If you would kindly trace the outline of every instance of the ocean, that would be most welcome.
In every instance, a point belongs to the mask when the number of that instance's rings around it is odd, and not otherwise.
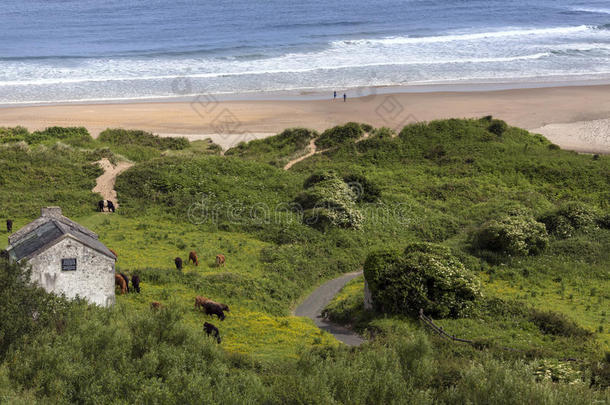
[[[569,82],[594,80],[610,82],[610,2],[606,0],[536,0],[394,0],[364,1],[360,0],[268,1],[234,0],[221,1],[89,0],[0,0],[0,104],[160,99],[201,94],[228,95],[258,95],[273,92],[300,94],[335,90],[353,92],[357,87],[487,83]]]

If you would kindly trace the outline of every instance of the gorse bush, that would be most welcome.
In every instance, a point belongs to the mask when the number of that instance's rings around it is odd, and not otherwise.
[[[360,124],[354,122],[350,122],[342,126],[338,126],[328,129],[321,134],[319,138],[316,139],[315,143],[318,148],[328,148],[340,145],[348,142],[352,142],[363,136],[364,132]]]
[[[485,223],[475,232],[472,238],[472,245],[475,249],[482,250],[486,250],[512,256],[537,254],[544,250],[548,243],[548,236],[544,225],[527,216],[506,216],[498,220],[492,220]]]
[[[480,294],[478,282],[475,278],[449,250],[443,246],[425,243],[416,243],[407,246],[404,252],[390,251],[383,251],[372,253],[367,257],[364,267],[364,274],[370,289],[375,308],[379,311],[417,316],[421,308],[427,314],[438,318],[467,316]]]
[[[126,144],[150,147],[161,150],[171,149],[172,150],[181,150],[186,148],[190,145],[188,139],[181,137],[161,137],[145,131],[137,130],[129,130],[117,128],[113,129],[107,129],[100,133],[98,140],[102,142],[105,142],[116,145],[124,145]]]
[[[596,225],[596,220],[599,218],[597,212],[581,202],[569,202],[563,204],[557,209],[542,216],[539,220],[544,223],[549,233],[560,238],[567,238],[574,235],[577,232],[586,232]]]

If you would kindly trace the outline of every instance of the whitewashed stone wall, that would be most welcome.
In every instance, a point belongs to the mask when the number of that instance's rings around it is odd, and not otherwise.
[[[27,262],[32,267],[32,281],[38,284],[46,290],[59,295],[63,293],[67,298],[74,298],[78,296],[86,299],[91,303],[106,307],[114,305],[115,300],[114,277],[115,273],[114,260],[86,246],[72,238],[67,237]],[[77,258],[77,271],[62,271],[61,261],[68,258]]]

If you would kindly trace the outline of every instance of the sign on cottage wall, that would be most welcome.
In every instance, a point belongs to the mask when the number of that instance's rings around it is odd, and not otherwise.
[[[77,262],[76,258],[68,258],[66,259],[62,259],[61,262],[62,267],[62,271],[76,271],[77,267]]]

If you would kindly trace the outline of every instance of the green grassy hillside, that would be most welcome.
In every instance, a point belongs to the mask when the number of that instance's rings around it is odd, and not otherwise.
[[[163,403],[466,403],[588,403],[610,399],[608,388],[610,337],[607,314],[610,309],[610,231],[607,227],[610,204],[610,159],[559,150],[542,137],[489,120],[448,120],[407,126],[398,134],[354,124],[326,131],[320,143],[329,148],[283,171],[284,164],[304,153],[317,132],[291,129],[275,137],[243,144],[220,157],[214,144],[161,140],[151,135],[113,129],[98,141],[79,131],[55,129],[33,135],[21,129],[0,130],[0,216],[15,219],[15,230],[37,216],[41,205],[61,205],[66,215],[97,232],[104,243],[118,253],[117,270],[142,277],[142,293],[119,296],[114,309],[94,309],[82,303],[63,303],[48,315],[49,323],[31,325],[26,311],[8,314],[1,322],[28,325],[10,338],[1,338],[0,402]],[[476,341],[477,345],[457,345],[443,340],[406,315],[362,310],[363,278],[351,282],[327,309],[331,319],[352,325],[371,339],[358,349],[347,349],[307,320],[291,316],[291,309],[320,283],[342,273],[360,269],[369,254],[384,248],[402,251],[409,243],[422,241],[443,244],[481,283],[482,296],[473,312],[461,318],[437,320],[448,333]],[[473,242],[481,226],[510,215],[548,222],[554,217],[566,232],[549,232],[546,248],[534,255],[518,255],[482,249]],[[101,172],[93,163],[103,157],[137,163],[116,180],[120,210],[114,215],[94,212],[98,197],[90,191]],[[222,345],[204,337],[201,324],[212,319],[193,309],[194,296],[203,295],[231,306],[226,321],[211,321],[221,329]],[[42,308],[46,303],[12,293],[14,278],[0,286],[0,299],[6,308]],[[363,223],[353,227],[316,226],[311,215],[342,215],[346,206]],[[586,226],[570,226],[557,210],[576,200],[592,215]],[[172,264],[177,255],[185,261],[191,249],[199,254],[200,266],[187,265],[180,274]],[[213,261],[220,252],[228,258],[225,267],[217,268]],[[156,313],[149,308],[152,301],[163,302],[164,309]]]

